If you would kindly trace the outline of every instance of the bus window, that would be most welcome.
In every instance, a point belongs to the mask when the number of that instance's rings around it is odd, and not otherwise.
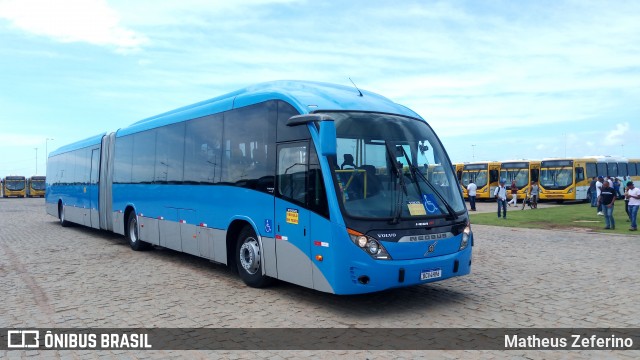
[[[586,166],[586,176],[590,178],[599,176],[598,175],[597,172],[596,164],[594,163],[587,163]]]
[[[278,156],[278,166],[277,170],[278,186],[278,194],[282,198],[301,205],[305,205],[306,195],[306,188],[305,186],[307,162],[307,144],[303,145],[285,146],[280,148]]]
[[[584,168],[580,167],[576,167],[575,170],[575,181],[577,182],[582,181],[585,179]]]
[[[499,171],[497,170],[490,170],[490,181],[491,183],[496,182],[499,180]]]

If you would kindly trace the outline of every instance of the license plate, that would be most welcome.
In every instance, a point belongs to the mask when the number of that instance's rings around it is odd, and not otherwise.
[[[443,275],[441,269],[432,269],[430,270],[424,270],[421,272],[420,279],[423,280],[427,280],[432,279],[439,278]]]
[[[420,280],[423,280],[436,279],[442,276],[442,269],[431,269],[429,270],[422,270],[422,272],[420,272]]]

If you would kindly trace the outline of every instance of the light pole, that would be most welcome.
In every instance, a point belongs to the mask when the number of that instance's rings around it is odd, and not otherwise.
[[[46,138],[45,143],[45,176],[46,174],[46,168],[47,160],[46,162],[48,155],[48,141],[51,140],[56,140],[52,138]]]
[[[472,158],[474,162],[475,160],[475,146],[477,145],[473,144],[471,145],[472,147]]]

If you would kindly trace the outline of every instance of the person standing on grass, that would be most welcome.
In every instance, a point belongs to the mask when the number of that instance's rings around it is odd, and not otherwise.
[[[501,207],[503,210],[503,218],[506,219],[507,211],[507,200],[506,202],[507,191],[505,185],[505,180],[501,178],[499,187],[496,188],[494,194],[497,200],[498,207],[497,211],[498,217],[499,219],[501,216]]]
[[[510,206],[513,204],[515,206],[517,206],[517,196],[518,188],[515,180],[513,180],[510,189],[512,198],[508,203],[509,207]]]
[[[597,182],[595,175],[591,180],[590,184],[589,191],[591,203],[591,207],[596,207],[597,199],[596,181]]]
[[[539,197],[539,187],[536,181],[533,181],[531,185],[531,190],[530,194],[531,200],[531,207],[536,210]]]
[[[599,178],[598,176],[598,180],[596,183],[596,193],[597,199],[599,200],[604,180],[602,176],[600,176]],[[597,215],[604,215],[602,208],[602,207],[598,201],[597,204]]]
[[[631,220],[631,216],[628,205],[629,205],[629,196],[628,198],[629,183],[632,183],[631,178],[624,180],[624,192],[625,210],[628,217],[627,222],[630,222]]]
[[[470,181],[467,187],[468,194],[470,205],[470,210],[472,211],[476,211],[476,198],[477,186],[472,179]]]
[[[628,205],[629,215],[631,222],[631,227],[628,229],[631,231],[637,231],[637,217],[638,211],[640,207],[640,189],[634,186],[633,182],[629,181],[627,184],[627,188],[626,197],[629,201]]]
[[[604,181],[601,190],[600,196],[598,202],[602,207],[605,219],[605,229],[615,229],[615,221],[613,215],[614,207],[614,203],[616,199],[616,195],[614,190],[607,181]]]

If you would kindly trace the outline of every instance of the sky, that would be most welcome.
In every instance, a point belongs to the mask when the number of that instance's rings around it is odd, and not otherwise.
[[[439,135],[453,162],[604,155],[640,158],[640,1],[532,1],[453,1],[223,0],[135,0],[0,0],[0,176],[45,174],[46,151],[104,132],[111,132],[148,117],[261,82],[276,80],[311,80],[351,86],[350,78],[362,89],[376,92],[419,113]]]

